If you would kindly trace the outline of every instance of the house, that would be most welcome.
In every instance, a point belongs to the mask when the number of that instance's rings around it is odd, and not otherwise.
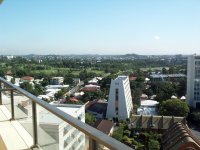
[[[84,85],[86,86],[82,88],[81,91],[86,92],[95,92],[99,90],[100,90],[100,86],[89,84],[91,85]]]
[[[86,104],[85,108],[86,106],[86,112],[88,112],[94,115],[96,117],[94,118],[101,119],[106,117],[107,106],[107,102],[103,100],[92,100],[94,101],[90,101]]]
[[[22,83],[23,82],[33,82],[34,81],[34,77],[29,76],[25,76],[20,79]]]
[[[95,128],[110,136],[112,136],[112,134],[114,130],[114,123],[108,120],[98,120],[94,125]]]

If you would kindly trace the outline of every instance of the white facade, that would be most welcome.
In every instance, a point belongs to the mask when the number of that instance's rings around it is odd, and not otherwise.
[[[60,119],[49,112],[48,111],[44,111],[39,113],[39,124],[42,129],[46,131],[49,135],[55,139],[57,144],[57,148],[55,149],[64,150],[69,150],[71,149],[76,150],[80,150],[84,149],[85,145],[85,134],[84,134],[72,126],[65,122]],[[85,105],[80,105],[62,104],[52,104],[59,109],[72,116],[82,121],[83,122],[85,122]]]
[[[133,108],[132,99],[131,93],[129,80],[128,76],[118,76],[116,79],[111,81],[109,96],[108,104],[107,108],[107,112],[106,116],[107,118],[111,118],[116,117],[120,119],[125,119],[130,118],[130,114]]]
[[[187,70],[187,103],[191,106],[195,108],[198,106],[196,105],[200,105],[200,54],[199,56],[197,55],[192,55],[188,57]]]

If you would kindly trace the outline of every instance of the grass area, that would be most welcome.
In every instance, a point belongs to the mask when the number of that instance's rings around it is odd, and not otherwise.
[[[68,68],[50,68],[52,69],[40,70],[34,70],[30,73],[38,74],[41,73],[46,75],[50,75],[58,73],[65,74],[69,73],[74,75],[77,76],[78,76],[81,71],[82,70],[75,70]],[[87,69],[88,74],[90,72],[96,73],[98,75],[105,74],[105,72],[103,71],[97,70],[93,70],[89,68],[90,69]]]
[[[168,71],[169,67],[149,67],[151,68],[147,67],[149,68],[140,68],[140,70],[145,71],[151,70],[154,71],[158,71],[156,70],[160,71],[163,69],[161,68],[166,68]]]

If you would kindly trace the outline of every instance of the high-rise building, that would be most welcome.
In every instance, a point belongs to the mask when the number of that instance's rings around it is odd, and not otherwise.
[[[126,76],[118,76],[116,79],[111,81],[109,97],[107,108],[107,112],[106,117],[108,118],[112,118],[114,117],[120,119],[126,119],[130,117],[131,112],[133,108],[131,92],[130,87],[129,78]]]
[[[187,103],[191,106],[195,108],[200,108],[200,54],[199,56],[197,55],[191,55],[188,57],[187,70]]]

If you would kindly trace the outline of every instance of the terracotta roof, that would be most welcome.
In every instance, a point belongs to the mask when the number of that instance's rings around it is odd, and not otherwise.
[[[133,76],[132,76],[130,77],[129,78],[130,81],[134,81],[138,78]]]
[[[71,101],[78,102],[79,100],[74,97],[71,97],[69,100]]]
[[[104,133],[108,135],[110,134],[112,127],[113,129],[114,123],[110,122],[112,121],[106,120],[100,120],[96,122],[94,126],[96,128]]]
[[[81,89],[83,90],[81,91],[88,92],[95,92],[100,89],[97,87],[85,87]]]
[[[181,123],[175,123],[169,127],[167,131],[163,134],[162,139],[163,150],[177,150],[200,149],[200,142],[186,126]]]
[[[20,79],[25,80],[29,81],[34,80],[34,78],[30,76],[25,76]]]

